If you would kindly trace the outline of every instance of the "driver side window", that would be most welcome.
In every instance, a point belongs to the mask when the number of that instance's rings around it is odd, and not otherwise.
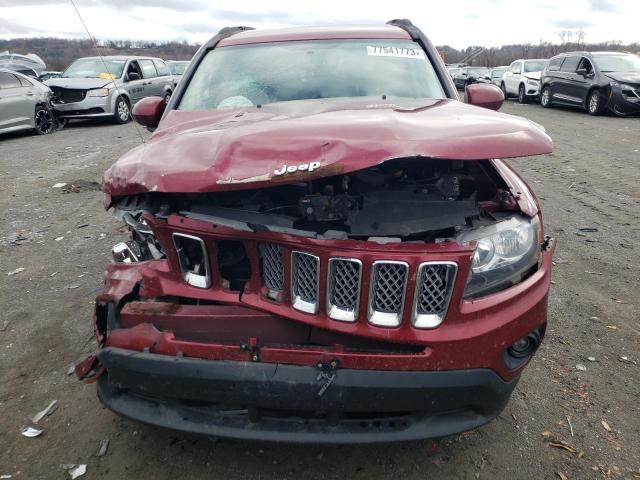
[[[589,59],[583,57],[580,62],[578,69],[579,70],[583,69],[586,70],[586,73],[589,74],[593,73],[593,67]]]
[[[130,62],[128,67],[127,68],[127,76],[129,76],[129,78],[132,73],[138,76],[137,80],[138,79],[142,79],[142,74],[138,64],[136,60]],[[131,80],[137,79],[135,78],[131,79],[130,77]]]

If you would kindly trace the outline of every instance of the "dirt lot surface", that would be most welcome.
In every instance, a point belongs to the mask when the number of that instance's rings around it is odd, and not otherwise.
[[[103,211],[97,185],[104,170],[120,155],[141,141],[133,125],[77,124],[48,137],[17,135],[0,137],[0,475],[12,475],[14,479],[60,479],[69,477],[60,464],[88,463],[86,478],[126,479],[268,478],[436,478],[441,479],[512,478],[640,478],[640,160],[640,119],[595,118],[583,113],[508,102],[502,111],[525,116],[545,126],[556,142],[554,155],[512,161],[539,195],[545,214],[547,232],[558,240],[546,342],[524,374],[507,409],[497,420],[478,430],[441,440],[369,446],[308,446],[211,440],[148,427],[120,418],[100,406],[93,386],[84,385],[66,373],[71,362],[82,358],[95,349],[90,322],[92,299],[102,283],[102,271],[112,245],[124,236],[122,226]],[[23,438],[19,429],[53,400],[58,400],[58,410],[38,423],[45,431],[39,438]],[[110,439],[108,454],[100,459],[96,455],[101,439]],[[67,187],[53,188],[56,183],[68,183]]]

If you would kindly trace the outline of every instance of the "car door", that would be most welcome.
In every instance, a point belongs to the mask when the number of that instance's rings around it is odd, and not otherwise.
[[[572,85],[572,95],[580,99],[583,104],[586,105],[588,93],[593,83],[593,80],[595,76],[594,68],[590,60],[586,57],[582,57],[576,70],[575,80]]]
[[[557,85],[553,94],[553,98],[570,105],[580,105],[583,101],[579,95],[579,84],[581,83],[576,72],[581,59],[581,55],[568,55],[563,62],[559,72]]]
[[[144,82],[144,97],[155,96],[162,96],[162,86],[159,84],[157,71],[152,59],[140,59],[138,62],[141,69]]]
[[[514,61],[510,67],[509,71],[509,75],[505,76],[506,89],[509,94],[513,95],[517,94],[521,78],[523,63],[522,61]]]
[[[560,75],[561,77],[560,69],[565,57],[559,56],[551,59],[548,64],[543,73],[541,80],[541,85],[544,87],[548,87],[551,97],[553,97],[557,90],[561,82]]]
[[[156,80],[159,90],[159,96],[164,96],[166,89],[173,90],[174,84],[174,80],[169,68],[163,60],[157,59],[152,59],[156,69],[158,76]]]
[[[139,100],[144,97],[144,93],[146,80],[143,78],[141,70],[138,64],[137,60],[131,60],[126,68],[127,76],[126,90],[128,92],[133,105]],[[140,78],[133,78],[128,75],[134,74]]]
[[[35,94],[33,85],[23,85],[18,76],[12,74],[7,72],[0,72],[0,129],[12,128],[22,126],[31,126],[35,111]]]

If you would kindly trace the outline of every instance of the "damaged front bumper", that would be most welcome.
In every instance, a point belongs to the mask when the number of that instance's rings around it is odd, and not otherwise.
[[[188,285],[171,265],[173,252],[168,252],[168,258],[137,263],[111,263],[107,269],[105,289],[97,300],[95,328],[103,349],[80,373],[88,383],[97,379],[99,398],[113,412],[150,424],[196,433],[237,438],[303,442],[356,443],[437,437],[475,428],[497,416],[504,408],[530,355],[516,361],[507,354],[512,343],[536,331],[540,342],[546,323],[547,300],[554,243],[548,242],[539,269],[527,279],[507,290],[472,301],[461,298],[469,266],[469,253],[454,246],[439,246],[434,250],[415,249],[410,245],[380,246],[379,251],[368,249],[364,263],[372,263],[378,255],[389,259],[399,248],[414,269],[425,258],[453,258],[461,267],[446,319],[438,329],[417,329],[410,324],[408,309],[400,327],[387,328],[360,321],[351,323],[332,320],[324,311],[315,315],[300,313],[263,295],[258,279],[247,283],[244,294],[228,291],[219,283],[206,290]],[[315,249],[318,243],[301,238],[286,240]],[[325,240],[323,248],[338,248]]]
[[[100,352],[99,361],[109,372],[98,380],[98,395],[103,404],[118,414],[153,425],[194,433],[241,439],[323,443],[362,443],[420,439],[447,435],[476,428],[496,417],[506,404],[518,380],[505,381],[488,369],[448,371],[444,372],[392,371],[345,369],[321,372],[315,367],[255,362],[216,361],[170,356],[107,347]],[[323,391],[324,384],[317,379],[323,374],[331,385]]]

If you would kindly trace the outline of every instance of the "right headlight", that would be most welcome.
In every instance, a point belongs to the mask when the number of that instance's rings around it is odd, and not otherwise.
[[[524,278],[539,261],[541,248],[539,244],[540,232],[540,223],[537,216],[531,219],[520,216],[514,216],[492,225],[465,232],[456,239],[460,242],[477,241],[471,268],[464,295],[465,299],[475,298],[502,290],[518,283]]]

